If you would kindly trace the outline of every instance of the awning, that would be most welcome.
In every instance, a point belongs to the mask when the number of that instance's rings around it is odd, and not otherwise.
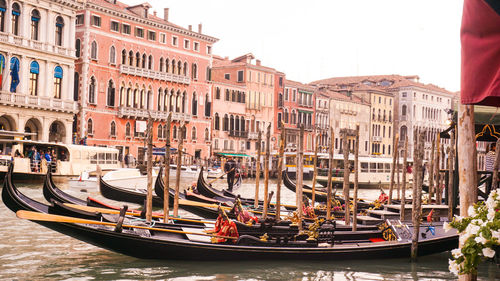
[[[251,157],[251,156],[246,154],[232,153],[227,153],[217,152],[219,153],[214,153],[222,156],[226,156],[241,157]]]

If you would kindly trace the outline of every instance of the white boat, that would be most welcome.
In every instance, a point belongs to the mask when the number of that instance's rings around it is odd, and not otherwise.
[[[223,179],[225,178],[225,174],[222,169],[218,168],[217,169],[211,168],[209,168],[207,174],[207,178],[218,178]]]
[[[10,161],[14,161],[14,174],[26,177],[44,177],[49,167],[55,177],[62,176],[66,177],[73,176],[79,176],[83,171],[95,170],[98,164],[104,170],[117,169],[121,167],[121,163],[118,160],[119,151],[114,148],[100,147],[47,142],[26,140],[6,139],[0,139],[0,151],[4,152],[0,165],[0,174],[6,174]],[[50,166],[44,159],[40,154],[40,160],[36,160],[34,157],[28,158],[30,151],[35,148],[38,152],[45,151],[53,152]]]
[[[109,170],[110,171],[102,170],[102,177],[104,181],[112,185],[132,189],[144,189],[147,185],[147,174],[142,174],[139,169],[131,168],[119,168],[121,169]],[[81,191],[98,191],[97,173],[96,170],[82,172],[80,176],[69,180],[69,184],[70,188],[77,189]],[[158,169],[154,167],[152,174],[154,183],[158,174]]]
[[[196,165],[186,166],[182,165],[181,168],[181,177],[193,177],[197,178],[198,174],[199,174],[200,170]],[[170,164],[170,178],[175,178],[176,176],[177,165],[173,164]]]

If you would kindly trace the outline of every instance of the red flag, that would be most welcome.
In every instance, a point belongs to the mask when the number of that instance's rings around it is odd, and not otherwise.
[[[476,104],[500,107],[500,5],[499,1],[491,0],[465,0],[463,11],[461,31],[461,41],[462,45],[461,58],[461,102],[464,104]]]

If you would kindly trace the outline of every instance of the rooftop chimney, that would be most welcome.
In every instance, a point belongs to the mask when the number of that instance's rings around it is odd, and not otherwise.
[[[256,61],[256,65],[259,66],[261,65],[261,61],[257,59]]]
[[[192,31],[192,25],[188,25],[189,32],[190,31]]]
[[[157,10],[153,11],[153,14],[156,18],[157,14],[157,11],[155,11]]]
[[[167,21],[168,21],[169,15],[169,8],[164,8],[164,20]]]
[[[198,24],[198,33],[200,33],[201,35],[202,31],[202,24],[200,24],[202,23]]]

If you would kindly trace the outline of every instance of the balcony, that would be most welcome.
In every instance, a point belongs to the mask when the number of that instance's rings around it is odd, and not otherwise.
[[[133,118],[142,118],[147,119],[149,116],[150,111],[152,119],[166,121],[168,117],[169,112],[158,111],[154,110],[143,109],[127,107],[119,107],[118,112],[118,117]],[[172,112],[172,121],[179,121],[190,122],[192,119],[192,115],[185,113]]]
[[[190,77],[170,73],[160,72],[152,70],[140,68],[132,66],[124,65],[120,65],[120,73],[130,75],[138,76],[147,78],[160,80],[168,82],[173,82],[185,84],[189,85],[191,81]]]
[[[254,140],[258,139],[258,133],[256,132],[248,132],[248,139],[252,140],[256,139]]]
[[[248,136],[248,132],[244,131],[242,131],[230,130],[229,132],[229,136],[232,137],[243,138],[247,138]]]
[[[314,126],[310,124],[303,124],[304,125],[304,129],[308,131],[312,131],[314,128]],[[302,124],[301,125],[301,123],[297,123],[296,126],[299,130]]]
[[[382,141],[382,137],[380,136],[372,136],[372,142],[381,142]]]
[[[44,110],[57,111],[65,112],[70,113],[77,113],[77,102],[70,100],[64,100],[47,97],[32,96],[23,94],[6,92],[0,92],[0,104],[22,107],[27,108],[32,108]]]

